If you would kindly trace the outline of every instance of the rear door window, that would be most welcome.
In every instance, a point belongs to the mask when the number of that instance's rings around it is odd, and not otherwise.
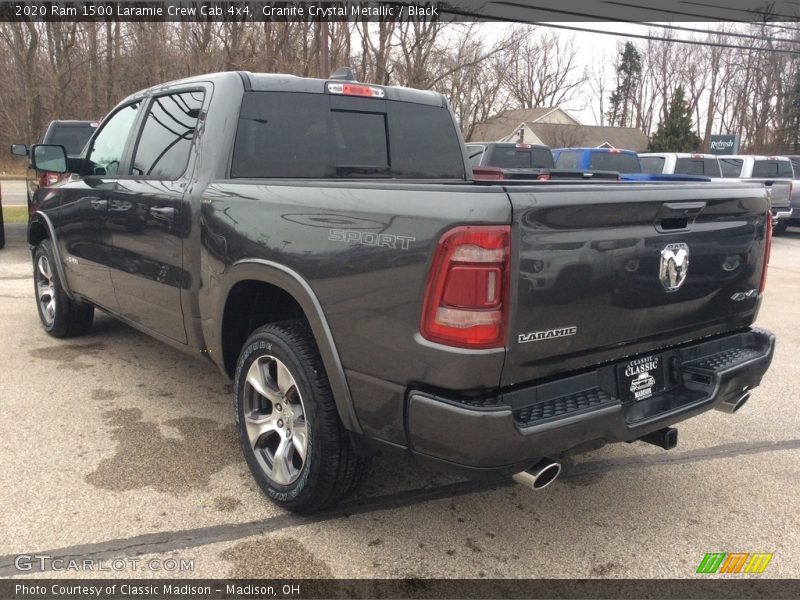
[[[242,103],[231,168],[231,177],[274,178],[334,178],[465,179],[462,147],[449,112],[445,108],[411,103],[320,94],[274,92],[246,92]]]
[[[179,178],[186,169],[204,95],[203,91],[188,91],[179,93],[157,96],[152,99],[136,149],[131,170],[132,175],[150,176],[165,180],[173,180]]]

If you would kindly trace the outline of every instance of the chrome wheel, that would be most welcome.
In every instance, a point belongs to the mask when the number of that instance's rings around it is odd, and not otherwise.
[[[249,442],[259,464],[272,481],[281,485],[289,485],[298,479],[305,463],[308,447],[308,426],[302,398],[295,380],[284,363],[270,355],[261,355],[254,360],[247,373],[244,390],[244,420]]]
[[[38,259],[36,267],[36,279],[37,299],[43,319],[48,326],[52,325],[55,319],[56,308],[55,291],[51,267],[47,256],[41,255]]]

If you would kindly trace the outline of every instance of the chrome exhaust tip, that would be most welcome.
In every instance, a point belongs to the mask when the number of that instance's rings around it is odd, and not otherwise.
[[[527,470],[513,475],[513,480],[520,484],[535,490],[540,490],[551,484],[559,475],[561,471],[561,465],[550,459],[544,458]]]
[[[751,394],[750,391],[746,392],[736,399],[731,401],[721,403],[718,407],[718,410],[730,414],[734,414],[745,405],[750,398]]]

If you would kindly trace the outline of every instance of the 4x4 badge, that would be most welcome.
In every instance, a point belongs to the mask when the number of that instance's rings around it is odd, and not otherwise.
[[[689,248],[687,244],[683,243],[673,243],[667,245],[662,249],[661,254],[659,272],[659,278],[664,289],[668,292],[673,292],[678,290],[684,282],[688,274],[689,262]]]

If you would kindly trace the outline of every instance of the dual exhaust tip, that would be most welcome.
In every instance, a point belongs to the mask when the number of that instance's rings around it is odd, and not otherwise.
[[[513,480],[520,484],[535,490],[540,490],[546,487],[556,480],[561,472],[561,465],[553,460],[547,458],[543,458],[532,467],[525,471],[512,475]]]
[[[718,410],[730,414],[734,414],[745,405],[750,398],[751,394],[749,391],[745,391],[742,395],[732,400],[720,403],[717,407]]]

